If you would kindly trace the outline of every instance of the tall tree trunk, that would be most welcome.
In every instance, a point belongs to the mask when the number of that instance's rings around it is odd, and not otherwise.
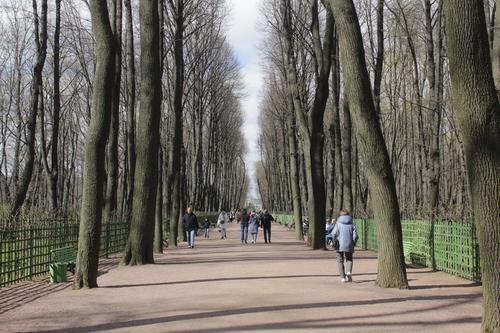
[[[500,255],[500,107],[490,64],[491,63],[482,1],[448,0],[445,3],[445,20],[448,55],[450,60],[450,72],[452,84],[453,104],[457,116],[460,132],[464,145],[475,222],[479,241],[483,291],[483,311],[482,332],[500,332],[500,266],[498,260]],[[494,57],[500,56],[494,50]]]
[[[128,101],[127,112],[127,162],[128,177],[127,182],[128,186],[127,190],[126,207],[125,217],[126,221],[130,221],[133,202],[134,184],[136,158],[135,139],[135,123],[136,85],[135,77],[136,73],[135,66],[134,36],[133,27],[133,18],[132,13],[131,0],[124,0],[124,5],[126,10],[127,22],[127,70]]]
[[[181,191],[182,184],[181,173],[182,169],[181,160],[181,151],[183,144],[183,110],[184,66],[184,0],[177,0],[175,8],[176,12],[174,47],[175,68],[174,85],[174,107],[173,136],[171,156],[171,164],[169,169],[172,187],[172,210],[170,213],[170,227],[169,244],[172,246],[177,246],[177,239],[179,231],[179,217],[181,213]]]
[[[432,22],[431,5],[430,0],[424,0],[424,5],[426,36],[427,60],[427,78],[429,83],[430,97],[429,101],[430,125],[430,139],[427,156],[428,160],[426,173],[427,187],[428,192],[426,196],[427,200],[426,207],[426,213],[430,215],[437,215],[439,206],[439,187],[441,170],[440,159],[440,135],[442,106],[443,80],[443,33],[441,27],[442,8],[443,0],[440,3],[437,15],[438,15],[438,54],[437,65],[435,59],[434,30]]]
[[[374,103],[366,64],[362,37],[356,10],[352,0],[330,0],[339,33],[341,56],[341,62],[344,72],[346,92],[354,122],[358,141],[358,148],[365,163],[366,173],[370,186],[370,192],[375,218],[377,222],[377,237],[379,246],[377,284],[382,287],[408,288],[408,285],[403,255],[402,234],[398,201],[392,169]]]
[[[497,93],[498,96],[500,96],[500,11],[499,13],[497,9],[494,17],[494,29],[492,30],[493,36],[493,47],[491,55],[491,58],[493,70],[493,75]],[[495,4],[495,8],[498,9],[500,5],[500,3]]]
[[[41,5],[41,17],[38,16],[37,0],[33,0],[33,8],[35,32],[35,41],[37,52],[37,58],[34,66],[31,93],[32,96],[30,114],[27,121],[27,153],[25,165],[12,203],[11,212],[11,216],[15,218],[17,217],[26,198],[28,190],[32,177],[35,162],[36,128],[36,124],[41,96],[43,93],[43,70],[45,63],[47,52],[47,0],[42,0]]]
[[[96,0],[90,0],[90,9],[93,33],[96,39],[97,61],[94,75],[92,105],[92,112],[90,126],[86,137],[83,194],[80,221],[76,267],[76,272],[74,284],[75,289],[88,288],[97,288],[97,280],[102,218],[103,192],[105,177],[105,148],[109,133],[112,101],[112,89],[114,78],[114,40],[110,24],[108,10],[106,1]]]
[[[352,159],[351,155],[352,149],[352,129],[351,116],[349,106],[349,102],[345,96],[343,103],[343,110],[342,114],[343,118],[342,144],[343,182],[343,203],[342,208],[352,212],[353,208],[352,179]]]
[[[376,9],[377,17],[377,49],[375,66],[374,77],[374,81],[373,92],[376,111],[380,116],[381,110],[381,103],[380,99],[382,78],[383,71],[384,57],[384,0],[377,0],[377,5]]]
[[[140,16],[141,56],[140,60],[141,70],[140,101],[140,110],[137,134],[137,145],[141,148],[137,153],[134,193],[131,226],[129,238],[122,263],[128,265],[138,265],[154,263],[153,250],[155,215],[158,175],[158,158],[160,139],[159,133],[161,116],[161,84],[160,39],[159,15],[158,10],[158,0],[140,2]]]
[[[325,219],[326,215],[323,148],[324,140],[323,118],[329,93],[329,80],[331,65],[331,55],[334,25],[331,11],[327,7],[326,24],[322,46],[320,31],[318,1],[314,0],[311,5],[312,19],[311,29],[315,54],[316,81],[315,94],[312,108],[307,115],[303,109],[301,104],[296,70],[297,66],[294,52],[291,8],[289,0],[281,0],[281,7],[285,32],[284,40],[285,44],[288,88],[293,98],[294,109],[302,132],[308,194],[308,213],[310,225],[310,232],[311,239],[308,241],[314,249],[325,248]]]
[[[115,46],[115,83],[113,87],[113,96],[111,122],[108,142],[107,147],[107,180],[104,213],[104,223],[109,223],[114,218],[116,218],[118,179],[118,170],[119,166],[118,155],[119,114],[121,86],[121,76],[122,54],[121,50],[122,38],[122,0],[113,0],[111,8],[111,19],[112,31],[114,36]]]
[[[295,224],[296,240],[303,240],[302,214],[302,210],[300,192],[300,182],[298,170],[298,158],[296,133],[297,129],[293,107],[293,96],[289,93],[287,94],[288,106],[287,115],[289,143],[290,165],[290,174],[292,191],[293,211]]]
[[[49,184],[49,198],[52,212],[59,212],[58,191],[58,171],[59,167],[58,160],[59,123],[60,121],[61,99],[60,92],[60,39],[61,15],[61,0],[55,0],[56,9],[56,18],[54,34],[53,57],[53,77],[54,81],[53,94],[53,117],[51,157],[51,162],[50,171],[47,169]]]

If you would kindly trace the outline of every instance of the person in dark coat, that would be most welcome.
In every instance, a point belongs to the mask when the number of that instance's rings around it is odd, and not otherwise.
[[[189,207],[186,212],[186,213],[183,217],[182,222],[186,235],[187,240],[189,249],[190,248],[194,248],[195,241],[195,237],[198,229],[199,228],[197,218],[193,211],[192,207]]]
[[[264,212],[261,218],[261,222],[264,234],[264,237],[265,243],[271,243],[271,225],[273,221],[275,221],[272,215],[266,210],[264,210]]]
[[[248,231],[250,216],[247,212],[246,209],[242,209],[240,216],[241,220],[240,224],[241,234],[241,243],[247,243],[248,233]]]
[[[211,225],[209,220],[207,219],[209,218],[205,218],[203,225],[205,233],[204,232],[205,239],[208,239],[209,237],[209,230]]]

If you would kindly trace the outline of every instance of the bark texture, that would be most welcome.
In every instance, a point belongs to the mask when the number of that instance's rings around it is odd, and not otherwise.
[[[491,333],[500,331],[500,249],[500,106],[495,89],[495,84],[490,65],[490,55],[482,1],[448,0],[445,4],[445,19],[447,46],[450,63],[450,73],[452,82],[453,102],[464,146],[474,214],[481,255],[481,265],[483,292],[483,313],[482,332]]]
[[[134,192],[131,226],[130,234],[122,263],[128,265],[138,265],[154,263],[153,248],[158,171],[159,133],[161,114],[161,71],[157,70],[161,67],[159,50],[160,42],[159,16],[158,9],[158,0],[142,1],[140,5],[140,23],[141,49],[140,68],[141,72],[140,99],[140,111],[137,132],[137,145],[142,148],[137,151]]]
[[[92,0],[90,6],[93,33],[96,39],[96,50],[97,60],[93,85],[92,108],[91,121],[86,140],[85,151],[84,179],[82,205],[80,216],[80,222],[77,257],[74,287],[76,289],[97,287],[97,280],[102,218],[103,195],[105,176],[105,149],[108,136],[111,116],[112,92],[114,73],[114,42],[109,19],[109,15],[106,1]]]

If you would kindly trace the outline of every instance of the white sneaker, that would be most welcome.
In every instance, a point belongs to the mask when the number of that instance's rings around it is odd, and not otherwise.
[[[342,278],[341,281],[343,283],[347,282],[345,278]]]
[[[347,280],[347,282],[352,282],[352,280],[353,282],[352,277],[350,272],[346,274]]]

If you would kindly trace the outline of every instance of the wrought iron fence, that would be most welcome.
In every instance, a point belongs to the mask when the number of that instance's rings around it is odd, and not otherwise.
[[[17,226],[0,226],[0,288],[17,282],[28,280],[47,273],[51,259],[49,254],[52,249],[69,246],[77,247],[79,227],[77,220],[67,220],[37,221],[33,219],[29,223],[25,221]],[[129,228],[127,222],[113,222],[102,226],[101,241],[101,256],[106,257],[111,254],[122,251],[128,238]]]
[[[479,250],[474,223],[464,223],[446,220],[414,220],[404,219],[402,223],[403,241],[409,249],[409,255],[404,259],[408,262],[418,264],[478,282],[481,281]],[[359,236],[357,244],[360,248],[378,252],[378,246],[376,232],[376,222],[372,219],[356,219],[355,223]],[[278,214],[274,216],[280,224],[287,225],[293,222],[293,215],[285,214]]]

